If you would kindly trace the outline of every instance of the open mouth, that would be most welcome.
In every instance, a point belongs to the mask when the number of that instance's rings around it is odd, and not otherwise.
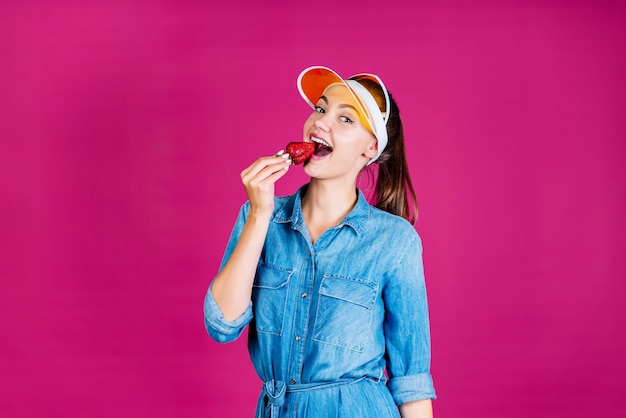
[[[314,155],[319,157],[323,157],[329,155],[333,150],[333,148],[325,141],[321,139],[314,136],[309,137],[311,140],[315,145]]]

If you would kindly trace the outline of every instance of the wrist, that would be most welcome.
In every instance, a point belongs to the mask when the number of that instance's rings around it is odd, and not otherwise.
[[[265,209],[257,207],[252,207],[251,205],[248,217],[248,221],[259,222],[269,222],[273,212],[273,209]]]

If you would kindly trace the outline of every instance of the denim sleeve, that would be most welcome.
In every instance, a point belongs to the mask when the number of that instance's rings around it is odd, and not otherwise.
[[[206,329],[211,337],[218,342],[225,343],[236,340],[243,332],[246,326],[252,318],[251,302],[242,315],[233,321],[229,321],[224,318],[220,309],[216,303],[212,295],[211,289],[209,287],[204,302],[204,321]]]
[[[408,240],[404,254],[400,254],[397,265],[391,270],[383,290],[383,296],[386,311],[384,325],[386,344],[387,372],[389,376],[388,387],[397,405],[423,399],[435,399],[436,397],[430,370],[430,334],[427,299],[422,259],[422,246],[420,237],[415,233]]]
[[[252,319],[252,303],[250,303],[242,315],[233,321],[229,321],[225,319],[219,307],[213,297],[210,285],[204,300],[204,320],[205,326],[210,336],[217,341],[221,343],[231,342],[238,338],[243,332],[245,328]],[[239,239],[249,211],[249,204],[245,203],[241,208],[227,245],[219,270],[221,271],[231,255]]]

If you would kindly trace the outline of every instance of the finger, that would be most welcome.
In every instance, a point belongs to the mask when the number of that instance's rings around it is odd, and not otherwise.
[[[291,162],[288,158],[276,157],[263,157],[256,162],[243,172],[241,174],[243,181],[249,180],[258,176],[265,177],[276,171],[283,169],[285,165],[289,165]]]
[[[254,175],[264,169],[267,165],[272,164],[276,164],[280,162],[289,158],[287,154],[286,155],[282,149],[278,153],[272,156],[262,157],[257,160],[252,164],[241,172],[242,177],[249,175]]]
[[[290,160],[283,160],[277,163],[269,165],[265,167],[260,171],[254,175],[250,174],[246,176],[244,176],[243,180],[244,184],[250,184],[251,186],[264,184],[264,181],[276,173],[279,173],[283,171],[288,169],[291,164]]]
[[[273,184],[281,178],[288,172],[291,165],[292,164],[288,164],[283,167],[283,168],[279,170],[274,172],[266,177],[262,182],[263,185],[266,185]]]

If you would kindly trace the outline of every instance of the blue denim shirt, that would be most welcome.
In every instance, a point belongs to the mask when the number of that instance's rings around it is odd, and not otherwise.
[[[264,382],[286,382],[292,386],[357,379],[365,377],[375,382],[386,382],[385,369],[389,378],[386,386],[396,404],[435,397],[430,370],[430,333],[420,238],[410,223],[403,219],[371,206],[359,190],[356,205],[340,224],[328,230],[312,243],[301,212],[301,197],[306,189],[306,185],[293,195],[275,198],[275,207],[258,265],[253,287],[251,304],[239,318],[231,322],[225,320],[209,289],[204,302],[204,320],[209,334],[218,342],[229,342],[239,337],[249,323],[249,352],[256,371]],[[249,212],[249,202],[242,207],[227,246],[221,267],[227,262],[235,247]]]

